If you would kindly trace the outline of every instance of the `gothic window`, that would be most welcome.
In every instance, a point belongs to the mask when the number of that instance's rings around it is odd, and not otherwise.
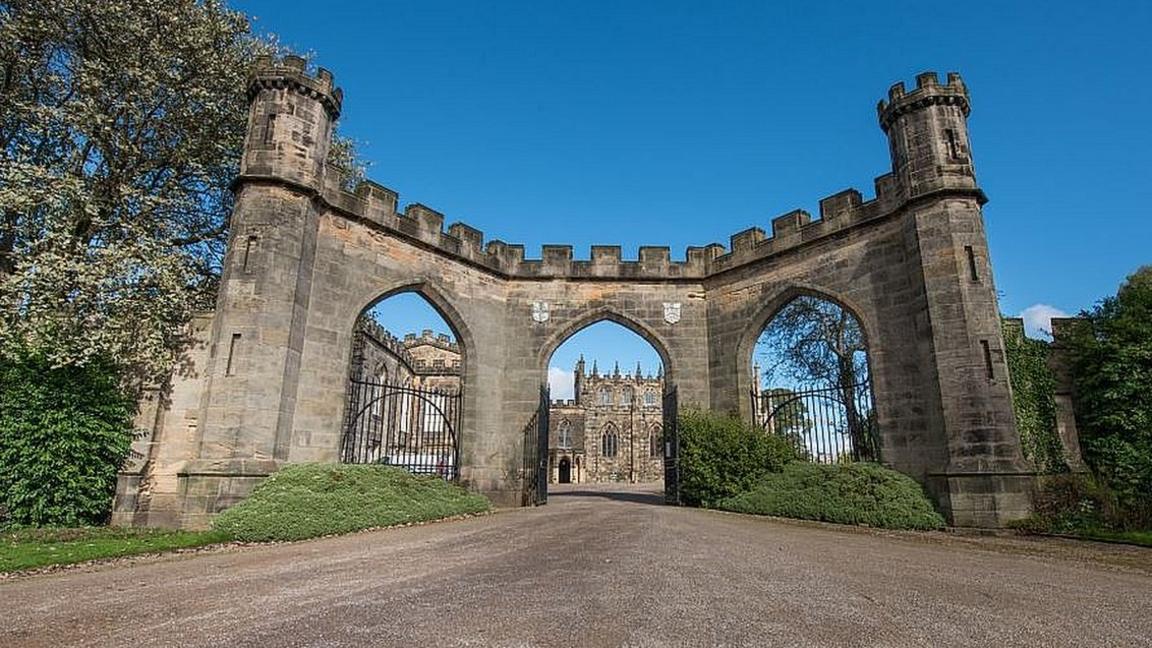
[[[657,403],[657,396],[655,391],[649,390],[644,393],[644,404],[647,406],[655,406]]]
[[[661,425],[655,424],[650,429],[650,457],[661,457],[663,453],[663,437]]]
[[[621,397],[621,405],[627,406],[631,405],[634,401],[634,391],[632,387],[626,387],[622,390]]]
[[[606,457],[616,457],[618,449],[618,436],[614,425],[610,423],[604,429],[601,441],[601,447],[602,455]]]
[[[369,396],[371,400],[371,414],[378,418],[382,416],[383,404],[384,397],[383,387],[387,382],[388,375],[387,366],[380,365],[376,373],[375,380],[375,384],[371,386]]]
[[[612,404],[612,392],[607,386],[603,386],[599,389],[598,396],[598,401],[600,405],[607,406]]]
[[[565,419],[560,422],[558,429],[558,447],[561,449],[571,449],[573,445],[571,426],[569,420]]]

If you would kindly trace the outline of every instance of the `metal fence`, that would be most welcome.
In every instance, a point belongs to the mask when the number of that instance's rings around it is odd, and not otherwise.
[[[786,439],[794,445],[803,458],[817,463],[840,463],[854,461],[880,461],[880,447],[870,383],[863,382],[854,385],[798,390],[783,388],[769,389],[752,393],[753,409],[756,422],[768,432]]]

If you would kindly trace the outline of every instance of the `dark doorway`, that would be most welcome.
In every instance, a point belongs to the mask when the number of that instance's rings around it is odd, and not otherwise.
[[[559,475],[558,479],[559,483],[571,483],[571,460],[567,457],[562,457],[559,462]]]

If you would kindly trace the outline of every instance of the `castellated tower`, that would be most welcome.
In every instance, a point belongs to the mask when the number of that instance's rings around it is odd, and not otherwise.
[[[241,175],[274,177],[317,189],[321,186],[334,123],[340,114],[342,91],[334,87],[332,74],[321,67],[314,77],[307,74],[305,59],[288,55],[278,64],[269,57],[261,57],[257,62],[257,70],[249,85],[248,94],[250,109],[244,156],[241,165]]]
[[[200,411],[199,458],[188,463],[182,476],[187,493],[183,523],[193,526],[204,523],[201,519],[245,497],[258,481],[289,459],[307,313],[312,301],[312,271],[320,213],[312,198],[323,190],[332,127],[340,112],[342,94],[326,69],[310,76],[303,58],[289,56],[280,61],[262,58],[249,84],[250,117],[244,155],[236,185],[236,203],[216,307],[204,399]]]
[[[976,520],[982,525],[993,525],[1001,511],[1027,509],[1028,479],[1018,444],[1000,318],[981,209],[987,198],[977,186],[970,156],[966,118],[969,113],[968,91],[958,74],[948,73],[946,84],[940,84],[935,72],[925,72],[916,77],[916,88],[908,93],[900,82],[889,90],[889,100],[878,105],[879,124],[889,137],[896,192],[901,198],[906,257],[912,284],[907,306],[922,316],[912,319],[923,384],[936,383],[929,393],[940,418],[932,426],[943,430],[941,453],[948,458],[942,470],[928,474],[926,484],[937,493],[954,518]],[[934,451],[929,443],[919,448],[926,457]]]
[[[927,71],[917,76],[917,88],[908,93],[901,81],[889,89],[887,102],[881,101],[878,106],[880,125],[888,136],[893,170],[907,198],[919,197],[941,189],[975,189],[976,185],[970,153],[966,119],[970,111],[968,92],[958,73],[948,73],[946,85],[940,85],[936,73]]]

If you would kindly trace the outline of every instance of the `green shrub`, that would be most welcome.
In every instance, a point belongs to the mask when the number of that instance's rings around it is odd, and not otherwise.
[[[920,486],[910,477],[875,464],[864,463],[827,465],[797,462],[787,465],[781,473],[767,475],[754,490],[720,502],[720,508],[731,511],[896,529],[934,529],[944,526],[944,520],[935,510]]]
[[[1011,527],[1035,533],[1052,533],[1082,535],[1092,535],[1104,532],[1118,532],[1130,530],[1147,529],[1150,521],[1141,517],[1142,509],[1122,506],[1114,492],[1105,484],[1090,475],[1084,474],[1066,474],[1041,477],[1033,497],[1034,512],[1028,518],[1010,523]]]
[[[293,464],[270,476],[256,488],[250,497],[216,517],[214,528],[238,540],[247,541],[283,541],[350,532],[368,528],[431,520],[488,510],[490,504],[483,496],[471,493],[436,476],[418,476],[396,467],[371,465]]]
[[[723,499],[748,491],[770,473],[782,470],[784,465],[796,458],[796,450],[787,440],[766,433],[761,429],[733,417],[702,410],[683,410],[679,415],[681,499],[686,504],[696,506],[714,506]]]
[[[130,449],[135,402],[121,387],[119,374],[112,364],[96,361],[82,367],[55,368],[39,355],[29,354],[24,357],[0,360],[0,526],[50,526],[73,527],[105,523],[110,511],[117,473]]]

